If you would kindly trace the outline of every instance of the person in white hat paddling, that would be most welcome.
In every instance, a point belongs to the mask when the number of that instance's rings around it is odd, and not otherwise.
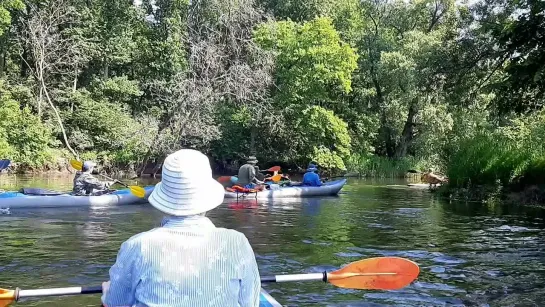
[[[238,306],[259,306],[259,298],[261,285],[259,272],[254,253],[247,239],[243,234],[233,230],[218,228],[205,216],[206,212],[218,206],[224,201],[224,187],[213,178],[209,160],[203,153],[189,149],[183,149],[170,155],[165,159],[162,172],[162,181],[156,185],[149,199],[150,204],[168,216],[163,219],[162,226],[133,236],[122,244],[115,263],[109,271],[110,281],[103,284],[102,304],[107,307],[126,306],[219,306],[223,307]]]
[[[91,161],[85,161],[82,167],[82,171],[77,171],[73,183],[73,190],[72,194],[78,196],[101,195],[110,192],[110,187],[117,182],[115,181],[101,181],[93,176],[92,173],[96,165],[97,164]]]

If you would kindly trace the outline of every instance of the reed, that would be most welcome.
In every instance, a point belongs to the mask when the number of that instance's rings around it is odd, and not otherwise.
[[[416,158],[412,157],[408,157],[400,159],[393,159],[385,157],[381,157],[372,155],[363,155],[353,154],[346,163],[348,171],[358,173],[361,177],[384,178],[401,178],[406,177],[407,171],[412,169],[417,170],[425,169],[423,162]]]

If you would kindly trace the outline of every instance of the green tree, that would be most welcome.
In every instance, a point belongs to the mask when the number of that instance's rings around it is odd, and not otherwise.
[[[334,27],[331,19],[323,17],[300,24],[290,21],[269,22],[258,27],[254,36],[255,41],[265,49],[274,51],[276,56],[275,85],[272,95],[280,107],[292,104],[299,104],[302,108],[310,104],[318,104],[324,106],[330,106],[336,103],[341,95],[348,93],[352,90],[352,74],[357,67],[357,61],[358,57],[354,48],[343,42]]]
[[[49,150],[50,146],[54,144],[50,128],[40,122],[40,119],[35,115],[31,113],[30,109],[26,107],[21,109],[19,102],[13,99],[10,87],[0,80],[0,152],[3,158],[11,159],[23,167],[32,168],[40,167],[49,162],[51,158]]]
[[[15,10],[20,10],[24,8],[24,4],[23,1],[19,0],[5,0],[1,2],[0,3],[0,38],[4,33],[4,32],[10,25],[12,20],[10,11]]]
[[[312,159],[325,168],[345,170],[344,160],[350,155],[351,144],[351,140],[346,123],[331,111],[318,106],[311,106],[304,110],[299,118],[298,117],[293,125],[293,130],[294,136],[290,139],[291,143],[291,148],[296,154],[293,159],[303,165]]]

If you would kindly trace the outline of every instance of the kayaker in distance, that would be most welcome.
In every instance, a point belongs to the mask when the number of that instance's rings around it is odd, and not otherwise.
[[[218,206],[224,201],[224,187],[214,179],[208,158],[197,150],[183,149],[170,155],[165,159],[162,171],[162,181],[156,185],[149,199],[150,204],[168,216],[163,219],[162,226],[133,236],[122,244],[115,263],[109,271],[111,281],[103,283],[102,303],[107,307],[130,306],[218,306],[259,306],[261,281],[254,253],[246,237],[241,233],[230,229],[218,228],[205,216],[206,212]]]
[[[317,170],[318,170],[315,164],[311,163],[308,166],[307,171],[304,175],[302,185],[305,186],[315,186],[317,187],[322,186],[322,182],[319,175],[317,174]]]
[[[117,182],[115,181],[101,181],[93,176],[92,172],[97,163],[90,161],[85,161],[82,167],[82,171],[77,171],[73,183],[73,195],[81,196],[100,195],[110,192],[110,187]]]
[[[256,171],[255,167],[258,162],[255,156],[251,156],[247,159],[247,163],[241,166],[238,172],[238,178],[237,185],[245,188],[254,189],[257,187],[257,184],[263,184],[263,181],[257,179],[256,175]]]

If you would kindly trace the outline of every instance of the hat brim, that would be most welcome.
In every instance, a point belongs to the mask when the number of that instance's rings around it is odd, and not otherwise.
[[[186,216],[200,214],[211,210],[217,207],[223,203],[224,195],[224,189],[222,185],[215,180],[211,179],[190,194],[182,195],[178,198],[174,198],[166,194],[162,187],[164,182],[159,182],[155,187],[148,200],[150,204],[158,210],[164,213],[175,216]]]
[[[308,168],[307,171],[316,171],[319,169],[315,168]]]

